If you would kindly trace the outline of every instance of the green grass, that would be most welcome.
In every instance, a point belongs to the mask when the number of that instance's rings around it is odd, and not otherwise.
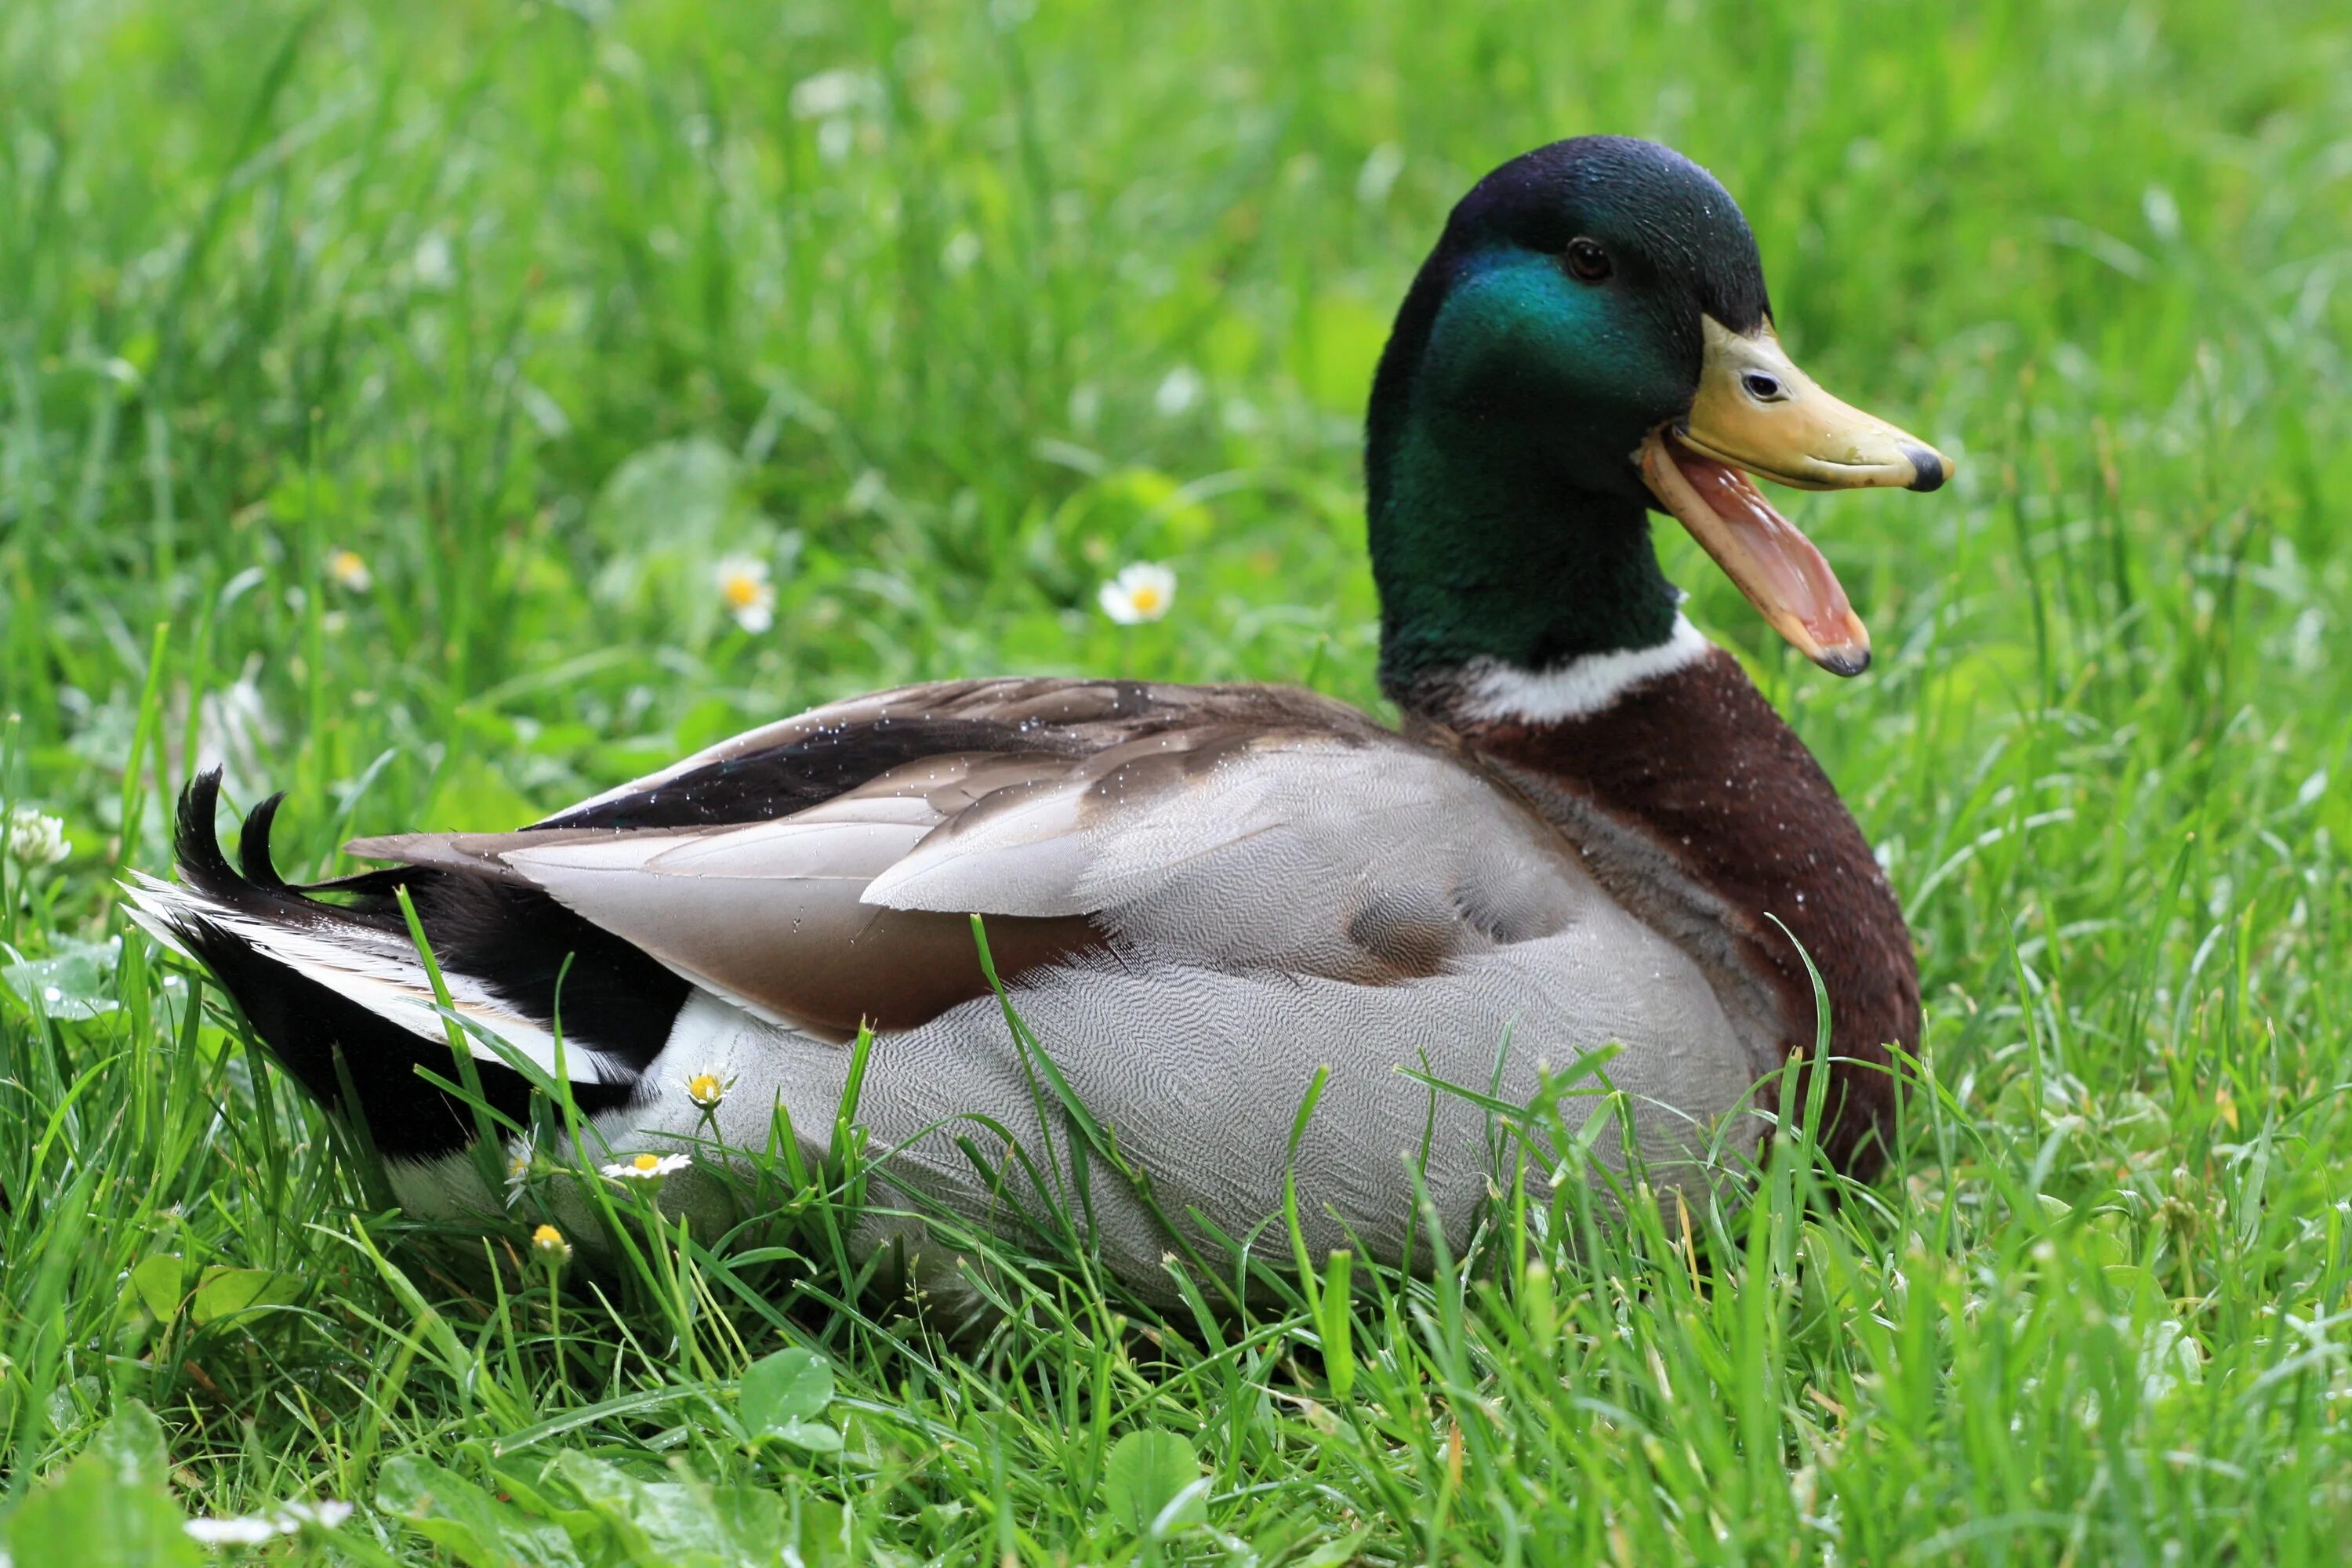
[[[0,1450],[18,1562],[172,1559],[175,1517],[332,1496],[363,1505],[340,1531],[281,1538],[266,1555],[323,1562],[694,1562],[677,1531],[742,1521],[711,1562],[792,1534],[806,1561],[934,1562],[2145,1563],[2333,1561],[2352,1526],[2352,1116],[2351,666],[2335,652],[2350,628],[2352,34],[2326,3],[1381,5],[1285,0],[1184,5],[180,5],[22,0],[0,8],[0,795],[65,818],[70,858],[6,874],[0,995]],[[404,1226],[303,1105],[121,918],[112,877],[163,865],[168,800],[197,756],[225,757],[236,803],[288,787],[282,862],[324,872],[349,832],[509,826],[747,724],[877,685],[1005,669],[1301,680],[1370,703],[1374,606],[1362,555],[1356,424],[1389,313],[1454,197],[1505,155],[1600,128],[1660,136],[1716,169],[1756,225],[1787,338],[1826,384],[1962,458],[1945,493],[1796,500],[1877,634],[1878,667],[1843,685],[1796,661],[1685,541],[1668,546],[1698,621],[1747,657],[1879,843],[1920,941],[1929,1026],[1895,1169],[1832,1205],[1800,1140],[1782,1144],[1747,1212],[1585,1230],[1580,1182],[1536,1237],[1507,1197],[1482,1247],[1419,1283],[1357,1264],[1349,1297],[1275,1293],[1248,1316],[1152,1312],[1066,1257],[1004,1278],[1005,1319],[963,1338],[853,1291],[825,1233],[860,1198],[832,1172],[766,1173],[798,1212],[722,1252],[664,1234],[619,1273],[549,1286],[520,1253]],[[1118,629],[1092,608],[1098,581],[1129,559],[1168,560],[1182,584],[1167,622]],[[734,630],[709,588],[714,560],[740,552],[773,563],[776,629]],[[846,1433],[838,1454],[751,1435],[771,1405]],[[835,1383],[772,1398],[791,1364],[742,1369],[791,1345],[823,1352]],[[1132,1525],[1199,1471],[1163,1542]]]

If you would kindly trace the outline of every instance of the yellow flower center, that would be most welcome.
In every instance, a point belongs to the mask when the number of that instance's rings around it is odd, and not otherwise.
[[[634,1168],[641,1172],[652,1172],[659,1165],[658,1156],[648,1152],[635,1155],[631,1163]]]
[[[760,602],[764,585],[753,575],[744,573],[729,574],[722,582],[722,595],[729,609],[739,610],[751,607]]]
[[[1143,584],[1133,589],[1130,599],[1134,610],[1140,615],[1150,616],[1157,613],[1162,606],[1163,597],[1160,590],[1156,585]]]
[[[701,1104],[718,1100],[723,1093],[723,1085],[715,1074],[702,1073],[694,1076],[688,1080],[688,1090],[690,1098]]]
[[[563,1237],[556,1227],[549,1224],[541,1224],[535,1228],[532,1238],[535,1245],[544,1247],[555,1247],[563,1245]]]

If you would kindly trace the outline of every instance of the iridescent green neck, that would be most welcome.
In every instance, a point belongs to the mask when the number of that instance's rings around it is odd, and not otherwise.
[[[1678,358],[1618,329],[1609,299],[1569,285],[1550,258],[1510,247],[1456,254],[1451,236],[1425,264],[1402,306],[1375,382],[1366,437],[1370,551],[1383,605],[1382,682],[1393,696],[1478,660],[1529,671],[1546,671],[1585,656],[1654,647],[1672,637],[1679,595],[1659,570],[1649,531],[1648,494],[1632,458],[1658,413],[1688,399]]]
[[[1399,697],[1422,681],[1482,660],[1527,670],[1550,669],[1584,656],[1651,647],[1673,636],[1679,595],[1657,564],[1645,503],[1636,497],[1588,486],[1569,461],[1510,421],[1417,407],[1391,429],[1394,446],[1368,454],[1371,477],[1370,551],[1382,604],[1381,684]]]

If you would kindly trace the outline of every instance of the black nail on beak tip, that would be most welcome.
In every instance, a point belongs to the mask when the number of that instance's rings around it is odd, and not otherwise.
[[[1843,678],[1851,678],[1862,674],[1869,668],[1872,658],[1871,651],[1866,648],[1826,648],[1817,658],[1817,663],[1827,671]]]
[[[1906,488],[1917,492],[1933,492],[1943,485],[1948,474],[1940,455],[1926,447],[1906,444],[1902,449],[1915,468],[1915,478]]]

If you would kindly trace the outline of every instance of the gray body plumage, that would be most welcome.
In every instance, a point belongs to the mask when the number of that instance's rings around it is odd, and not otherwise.
[[[1300,692],[997,681],[902,691],[824,709],[743,738],[602,800],[647,796],[673,777],[790,738],[888,719],[982,711],[1051,731],[1055,747],[1024,755],[937,755],[888,771],[813,808],[767,821],[632,831],[590,828],[376,841],[360,851],[520,878],[658,957],[698,986],[636,1100],[596,1126],[614,1152],[672,1149],[700,1132],[684,1082],[703,1071],[735,1079],[717,1121],[729,1145],[761,1147],[781,1103],[813,1156],[825,1152],[850,1063],[843,976],[900,976],[919,988],[969,963],[971,913],[1027,952],[1007,994],[1078,1097],[1150,1177],[1161,1212],[1241,1237],[1279,1212],[1293,1121],[1319,1065],[1330,1079],[1295,1160],[1303,1221],[1313,1250],[1351,1244],[1393,1258],[1412,1225],[1413,1169],[1457,1243],[1487,1189],[1493,1136],[1486,1110],[1403,1069],[1518,1103],[1598,1047],[1654,1174],[1687,1181],[1714,1149],[1752,1149],[1751,1089],[1777,1062],[1777,1020],[1741,1015],[1743,989],[1714,984],[1697,962],[1611,899],[1582,867],[1576,846],[1513,792],[1449,749],[1383,731],[1351,710]],[[979,992],[877,1037],[858,1110],[888,1184],[984,1224],[1005,1220],[957,1138],[1002,1157],[1001,1126],[1038,1153],[1064,1130],[1039,1122],[1037,1082],[993,994]],[[1157,1281],[1171,1241],[1133,1196],[1098,1176],[1089,1189],[1106,1262],[1129,1279]],[[483,1206],[471,1165],[456,1157],[399,1173],[402,1201],[416,1211],[453,1215]],[[711,1194],[684,1178],[664,1202],[690,1208]]]

